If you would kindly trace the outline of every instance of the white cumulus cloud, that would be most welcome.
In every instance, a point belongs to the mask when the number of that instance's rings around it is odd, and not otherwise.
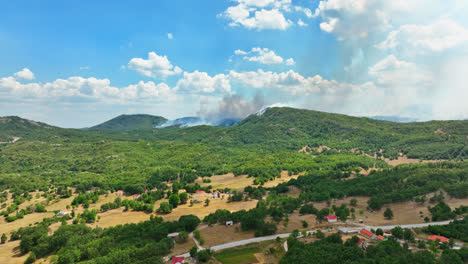
[[[290,14],[293,12],[299,12],[304,14],[308,18],[313,17],[312,11],[308,8],[300,6],[293,6],[291,0],[233,0],[238,4],[229,7],[222,13],[217,16],[219,17],[223,17],[228,20],[231,27],[240,26],[250,29],[259,30],[286,30],[294,24],[290,19],[286,17],[286,14]],[[301,20],[297,25],[306,26],[307,24]]]
[[[295,63],[294,59],[290,58],[285,60],[280,56],[275,53],[274,51],[267,48],[254,47],[250,51],[236,50],[235,50],[234,54],[237,55],[243,55],[243,59],[249,61],[253,62],[257,62],[261,64],[269,65],[280,64],[284,63],[289,66],[294,65]]]
[[[131,59],[128,64],[128,68],[136,71],[143,75],[148,77],[165,79],[169,76],[182,74],[181,68],[172,65],[166,56],[161,56],[153,52],[148,52],[148,59],[136,58]]]
[[[23,80],[33,80],[35,77],[33,73],[27,68],[23,68],[21,71],[17,72],[14,74],[15,78]]]
[[[231,86],[227,76],[223,74],[219,74],[214,76],[210,76],[205,72],[194,71],[193,73],[184,72],[182,78],[178,81],[174,90],[179,93],[198,94],[229,94],[231,91]]]

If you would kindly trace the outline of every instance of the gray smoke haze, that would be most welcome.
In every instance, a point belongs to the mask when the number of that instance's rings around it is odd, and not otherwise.
[[[207,109],[206,104],[202,102],[200,108],[198,115],[211,124],[216,123],[224,119],[241,119],[246,117],[249,115],[257,112],[263,108],[265,104],[265,101],[263,93],[257,92],[254,97],[250,100],[241,95],[228,95],[224,97],[219,101],[217,106],[213,109]]]

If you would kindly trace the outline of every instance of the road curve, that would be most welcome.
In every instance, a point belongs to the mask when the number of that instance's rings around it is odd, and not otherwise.
[[[266,241],[275,239],[278,237],[283,238],[287,238],[292,233],[285,233],[283,234],[277,234],[268,236],[258,237],[242,240],[230,242],[218,245],[211,247],[211,250],[217,251],[229,248],[236,247],[253,243]],[[389,230],[395,227],[399,226],[403,228],[419,228],[426,227],[430,225],[447,225],[454,220],[450,220],[446,221],[433,222],[414,224],[394,225],[374,226],[370,226],[364,225],[358,229],[364,228],[369,229],[378,229]],[[188,257],[191,255],[188,253],[184,253],[186,254],[178,255],[180,257]],[[306,233],[312,233],[317,230],[311,230]],[[348,228],[351,229],[357,229],[355,228]]]
[[[275,239],[278,237],[283,238],[287,238],[292,233],[285,233],[281,234],[277,234],[268,236],[258,237],[242,240],[230,242],[214,246],[213,245],[210,249],[214,251],[217,251],[229,248],[236,247],[253,243],[261,242]],[[181,255],[178,255],[178,257],[188,257],[190,256],[189,252]],[[307,231],[307,233],[312,233],[316,231],[317,230],[309,230],[311,231]]]

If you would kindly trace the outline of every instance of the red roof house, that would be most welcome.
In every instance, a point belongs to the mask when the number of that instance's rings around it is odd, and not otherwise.
[[[134,200],[138,200],[138,199],[140,196],[140,194],[134,194],[133,197]]]
[[[116,190],[116,195],[118,196],[122,196],[123,195],[123,191],[122,190],[118,190],[117,192]]]
[[[206,194],[206,192],[202,190],[196,190],[196,193],[199,194]]]
[[[158,190],[155,186],[152,190],[153,191],[157,191]]]
[[[438,235],[432,235],[428,237],[429,240],[436,241],[438,239],[440,242],[445,243],[443,242],[449,243],[450,239],[446,238],[446,237]]]
[[[184,259],[186,258],[182,257],[173,257],[171,263],[172,264],[179,264],[184,263]]]
[[[329,216],[325,216],[325,219],[329,222],[337,222],[337,216],[335,215],[327,215]]]
[[[384,239],[385,238],[381,235],[379,235],[378,234],[377,239],[383,241]]]
[[[363,228],[363,229],[360,230],[360,234],[366,237],[370,238],[374,238],[375,236],[375,234],[371,232],[370,231]]]

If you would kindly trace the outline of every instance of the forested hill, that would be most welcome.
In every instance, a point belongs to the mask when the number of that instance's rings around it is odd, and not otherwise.
[[[317,111],[288,108],[270,108],[261,114],[253,114],[230,128],[217,128],[206,126],[199,126],[181,129],[171,128],[155,131],[154,136],[161,139],[170,140],[179,140],[231,147],[246,147],[254,149],[270,150],[285,149],[297,151],[305,146],[316,147],[325,145],[336,150],[345,150],[358,149],[368,154],[378,153],[381,149],[387,158],[396,158],[400,152],[413,158],[436,159],[450,159],[468,157],[468,121],[437,121],[410,123],[397,123],[366,118],[327,113]]]
[[[42,141],[83,141],[109,139],[128,141],[136,141],[141,139],[151,141],[162,140],[204,144],[210,146],[219,146],[231,148],[245,148],[250,150],[275,152],[280,151],[297,151],[305,146],[309,146],[313,149],[319,146],[327,146],[337,151],[357,149],[371,155],[375,153],[390,158],[396,158],[400,152],[411,158],[434,159],[466,159],[468,155],[468,121],[437,121],[410,123],[398,123],[315,111],[290,108],[270,108],[261,114],[255,114],[248,117],[231,127],[194,126],[185,128],[176,126],[163,128],[154,128],[158,124],[167,120],[165,118],[147,115],[123,115],[87,130],[67,129],[62,129],[44,124],[13,117],[9,117],[10,122],[0,121],[0,138],[9,138],[13,136]]]
[[[143,114],[138,114],[134,115],[121,115],[105,122],[101,124],[92,127],[88,130],[100,130],[117,131],[121,131],[144,130],[153,129],[157,126],[167,121],[167,119],[163,117],[159,116],[155,116]]]
[[[52,136],[57,130],[61,130],[61,128],[56,127],[48,125],[44,123],[38,122],[33,121],[14,116],[7,116],[5,117],[0,117],[0,142],[5,142],[12,141],[15,137],[28,138],[35,137],[40,134],[45,134],[50,133]]]

